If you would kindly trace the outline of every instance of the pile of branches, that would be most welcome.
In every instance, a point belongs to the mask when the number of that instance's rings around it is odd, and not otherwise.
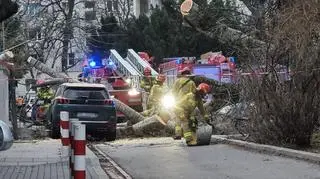
[[[263,66],[263,70],[269,74],[252,77],[243,77],[241,80],[243,94],[247,101],[253,102],[254,106],[250,111],[250,125],[248,126],[252,139],[257,142],[278,145],[286,145],[291,146],[306,147],[310,146],[311,137],[315,129],[319,122],[320,104],[320,62],[319,58],[320,44],[320,17],[319,13],[320,9],[320,2],[316,0],[305,1],[301,0],[293,0],[280,10],[270,19],[266,21],[266,26],[270,27],[267,33],[269,40],[275,47],[269,51]],[[282,76],[276,69],[279,64],[288,66],[290,70],[289,79],[283,79]]]

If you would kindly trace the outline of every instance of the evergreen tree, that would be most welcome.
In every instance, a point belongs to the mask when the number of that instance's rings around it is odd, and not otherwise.
[[[179,10],[179,4],[177,4],[175,0],[167,0],[163,2],[163,6],[161,9],[157,8],[153,9],[152,13],[149,19],[145,16],[141,16],[137,19],[131,20],[127,29],[129,47],[134,49],[137,51],[145,51],[149,52],[155,56],[159,64],[162,58],[173,56],[198,56],[208,51],[223,51],[230,55],[235,51],[227,45],[219,43],[216,39],[209,39],[192,28],[186,27],[182,25],[183,20]],[[234,26],[238,26],[240,21],[232,12],[235,11],[236,6],[230,2],[232,1],[214,0],[208,5],[206,1],[199,0],[197,3],[204,8],[203,19],[200,23],[202,26],[209,30],[213,29],[218,21]]]
[[[102,26],[98,31],[98,35],[95,31],[96,37],[92,37],[94,47],[107,52],[110,48],[114,48],[120,51],[121,55],[126,56],[126,49],[131,48],[138,52],[141,51],[147,52],[156,58],[156,63],[161,63],[163,57],[182,56],[198,56],[209,51],[222,51],[227,53],[227,55],[232,55],[236,51],[229,46],[233,44],[222,44],[215,39],[210,39],[205,36],[194,29],[189,27],[183,26],[183,19],[180,10],[179,4],[174,0],[164,0],[161,9],[157,8],[153,9],[150,17],[143,15],[137,18],[131,18],[125,23],[127,27],[120,27],[115,23],[117,22],[115,17],[111,16],[101,19]],[[197,2],[204,10],[202,15],[203,17],[200,23],[204,29],[213,30],[217,26],[216,22],[222,22],[233,27],[238,26],[240,22],[237,16],[233,13],[236,9],[235,5],[229,0],[225,1],[221,0],[212,0],[210,4],[208,5],[206,0],[198,0]],[[118,36],[108,36],[105,34],[117,34],[126,33],[127,38],[122,38]]]
[[[122,32],[115,17],[111,15],[111,16],[102,17],[100,21],[102,25],[99,29],[91,31],[91,35],[89,39],[88,40],[88,46],[92,54],[101,58],[108,56],[109,50],[115,48],[120,48],[122,47],[118,45],[121,43],[120,37],[121,39]]]

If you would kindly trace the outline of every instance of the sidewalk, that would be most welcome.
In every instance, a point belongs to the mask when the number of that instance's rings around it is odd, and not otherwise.
[[[65,148],[62,147],[60,140],[54,140],[50,139],[48,140],[34,141],[30,141],[14,143],[12,147],[9,150],[0,152],[0,178],[3,179],[19,178],[20,179],[62,179],[69,179],[68,152]],[[86,178],[89,179],[107,179],[108,177],[101,167],[98,159],[88,147],[86,150]]]

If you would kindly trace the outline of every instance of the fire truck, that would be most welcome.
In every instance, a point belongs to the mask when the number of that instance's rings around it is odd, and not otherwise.
[[[123,72],[122,66],[117,63],[116,57],[121,58],[119,54],[115,50],[108,59],[96,59],[92,58],[84,59],[83,68],[83,72],[80,77],[85,81],[92,83],[100,83],[105,85],[109,91],[110,95],[114,98],[119,100],[125,104],[139,112],[143,112],[142,103],[142,98],[141,94],[137,91],[133,85],[130,76],[126,77],[126,74],[120,73]],[[122,122],[125,118],[124,114],[118,111],[117,112],[118,122]],[[138,73],[134,75],[139,75]]]
[[[167,75],[167,85],[170,86],[173,84],[176,78],[178,71],[186,67],[189,67],[194,75],[201,75],[206,77],[217,81],[223,83],[233,83],[235,80],[235,62],[233,57],[225,57],[221,55],[216,56],[211,56],[207,59],[196,60],[196,57],[181,57],[165,58],[164,61],[167,61],[159,65],[160,72]]]
[[[143,75],[143,71],[146,66],[150,67],[150,65],[147,61],[143,59],[132,49],[128,49],[127,56],[128,57],[122,58],[116,50],[112,49],[111,48],[109,58],[101,59],[103,60],[91,58],[84,60],[83,68],[83,72],[81,78],[87,80],[92,83],[98,82],[106,85],[109,90],[110,95],[119,100],[133,109],[139,112],[143,112],[142,97],[140,86],[140,81]],[[126,117],[121,112],[117,111],[117,117],[121,121]],[[152,75],[157,75],[157,72],[151,68]]]

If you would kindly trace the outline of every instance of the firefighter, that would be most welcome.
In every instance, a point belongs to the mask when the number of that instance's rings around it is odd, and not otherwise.
[[[151,75],[151,69],[150,67],[146,67],[144,70],[144,76],[140,83],[140,87],[145,90],[145,92],[151,93],[150,92],[150,91],[153,85],[155,80],[154,79]]]
[[[164,83],[166,79],[166,76],[162,74],[159,74],[156,79],[156,83],[152,86],[150,93],[149,100],[148,98],[147,108],[148,110],[142,112],[142,115],[147,116],[151,116],[151,115],[156,113],[159,108],[161,97],[167,92],[167,88],[165,87]]]
[[[151,75],[151,69],[150,67],[146,67],[144,70],[144,76],[140,83],[140,86],[143,90],[144,88],[145,93],[143,93],[143,104],[146,105],[148,100],[148,96],[152,87],[155,82],[154,78]],[[144,106],[144,109],[151,109],[147,107],[149,106]]]
[[[52,98],[53,100],[54,95],[50,88],[48,86],[44,86],[39,89],[37,93],[38,100],[35,107],[33,107],[33,120],[37,120],[35,119],[40,118],[43,120],[45,117],[46,112],[50,105]],[[41,100],[43,100],[43,104],[39,104]]]
[[[53,98],[53,94],[49,87],[47,86],[43,87],[41,87],[38,92],[37,95],[39,99],[44,100],[45,103],[50,103],[51,99]]]
[[[186,67],[179,71],[178,76],[179,77],[175,82],[173,85],[172,92],[176,99],[182,99],[182,97],[186,94],[191,93],[195,93],[196,91],[196,85],[194,81],[190,78],[191,74],[191,72],[190,68]],[[180,121],[179,119],[177,122],[176,120],[175,133],[174,139],[176,140],[180,140],[182,135],[182,131]]]
[[[195,119],[192,119],[193,114],[196,107],[198,107],[199,110],[201,114],[206,122],[209,122],[209,115],[207,115],[205,110],[203,106],[203,97],[210,91],[210,87],[207,83],[202,83],[197,87],[195,92],[190,92],[186,94],[178,101],[174,111],[177,117],[178,121],[180,121],[179,126],[180,124],[183,132],[183,137],[185,138],[187,145],[191,146],[192,145],[197,145],[196,126],[197,123]]]
[[[82,81],[87,82],[90,74],[90,67],[86,64],[83,65],[82,74],[82,79],[83,77]]]
[[[191,79],[191,72],[190,68],[186,67],[184,68],[178,72],[178,78],[173,85],[173,90],[172,88],[173,94],[173,95],[177,96],[178,99],[185,94],[189,93],[190,92],[195,92],[196,90],[196,86],[195,82]]]

